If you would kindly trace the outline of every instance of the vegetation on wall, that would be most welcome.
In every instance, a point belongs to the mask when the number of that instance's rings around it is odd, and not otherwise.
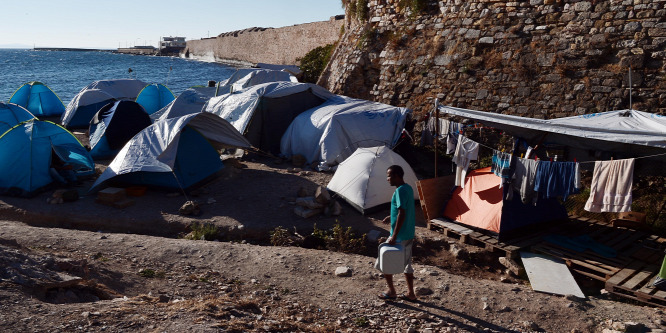
[[[350,16],[364,22],[368,20],[369,16],[368,0],[342,0],[342,5],[347,8]]]
[[[398,4],[398,8],[399,7],[403,9],[409,9],[409,12],[410,10],[412,16],[414,16],[424,12],[427,8],[429,0],[399,0]]]
[[[298,59],[301,63],[300,68],[303,73],[302,82],[316,83],[322,72],[330,60],[335,44],[329,44],[324,46],[318,47],[310,51],[302,58]]]

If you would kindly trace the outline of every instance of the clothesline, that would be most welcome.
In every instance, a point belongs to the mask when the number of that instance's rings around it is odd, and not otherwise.
[[[632,159],[640,159],[656,157],[662,156],[666,156],[666,153],[661,153],[659,154],[655,154],[646,156],[636,157]],[[498,150],[498,149],[485,145],[481,143],[478,143],[479,145],[485,148],[493,150]],[[586,161],[582,162],[576,162],[582,164],[594,163],[597,161]]]

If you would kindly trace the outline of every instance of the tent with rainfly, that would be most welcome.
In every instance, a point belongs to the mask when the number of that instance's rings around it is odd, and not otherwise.
[[[18,196],[32,196],[55,180],[50,175],[50,170],[54,154],[67,165],[71,165],[78,176],[91,175],[94,171],[94,163],[88,152],[74,136],[67,130],[51,122],[34,119],[20,123],[0,136],[0,193]]]
[[[133,79],[120,79],[116,80],[107,80],[95,81],[84,88],[71,100],[61,118],[61,124],[68,128],[84,128],[89,126],[90,121],[98,110],[105,105],[116,100],[128,99],[135,100],[139,93],[148,84],[142,81]]]
[[[37,81],[33,81],[24,84],[15,91],[9,101],[10,102],[24,107],[33,114],[39,116],[53,116],[60,115],[65,111],[65,107],[60,99],[49,87],[42,83]]]
[[[215,96],[216,88],[214,87],[193,87],[185,90],[166,106],[150,115],[151,119],[154,121],[165,119],[174,118],[194,113],[202,112],[203,107],[209,99]]]
[[[174,100],[175,98],[174,94],[165,86],[161,84],[151,84],[144,87],[136,98],[136,102],[142,106],[147,114],[152,114],[166,106]]]
[[[410,110],[385,104],[341,96],[336,96],[320,106],[302,113],[296,117],[286,131],[281,140],[281,153],[288,157],[298,154],[303,155],[308,163],[319,162],[319,169],[328,169],[347,159],[358,147],[371,147],[383,145],[394,147],[399,140]]]
[[[198,113],[176,118],[160,120],[135,135],[121,150],[103,173],[92,186],[90,191],[96,191],[106,184],[139,185],[169,189],[187,189],[202,183],[216,175],[224,167],[217,149],[232,148],[250,148],[248,141],[230,124],[218,116],[208,113]]]
[[[0,135],[10,129],[22,122],[26,121],[37,118],[34,115],[24,108],[20,106],[15,104],[2,102],[0,100]]]
[[[514,195],[512,199],[506,199],[503,192],[503,188],[499,188],[500,180],[492,171],[490,167],[469,171],[465,180],[464,188],[458,187],[453,191],[452,195],[445,208],[443,216],[451,220],[464,224],[489,231],[497,235],[500,241],[509,239],[522,229],[545,223],[567,219],[567,212],[564,206],[559,203],[556,198],[547,199],[539,198],[536,205],[523,203],[518,195]]]
[[[410,185],[414,191],[414,198],[418,201],[418,194],[416,190],[417,177],[411,167],[402,157],[384,145],[379,147],[359,148],[349,157],[341,163],[327,186],[328,189],[334,192],[363,214],[375,211],[390,203],[392,195],[395,190],[387,181],[387,168],[392,165],[398,165],[402,167],[405,173],[403,178],[406,184]]]
[[[136,134],[145,128],[151,125],[152,121],[140,104],[129,100],[123,100],[107,104],[98,111],[91,121],[89,129],[90,137],[91,156],[95,159],[103,159],[112,157]]]
[[[325,89],[314,84],[282,81],[256,85],[233,93],[211,98],[205,106],[204,111],[216,114],[228,121],[245,136],[253,146],[276,155],[280,153],[280,139],[295,117],[307,110],[322,104],[327,100],[336,96]]]

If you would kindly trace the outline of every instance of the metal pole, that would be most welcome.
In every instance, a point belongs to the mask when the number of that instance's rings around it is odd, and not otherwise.
[[[437,163],[438,159],[438,144],[440,131],[439,122],[439,120],[438,99],[435,99],[435,137],[434,144],[435,156],[434,160],[435,172],[435,178],[437,178],[437,171],[438,167]]]
[[[629,80],[630,100],[630,110],[633,110],[632,105],[632,76],[631,67],[629,67]]]

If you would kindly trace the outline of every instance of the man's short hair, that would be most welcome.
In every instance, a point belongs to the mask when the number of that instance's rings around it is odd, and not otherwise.
[[[386,170],[389,170],[393,172],[393,173],[401,178],[405,177],[404,176],[404,171],[402,167],[398,165],[392,165]]]

